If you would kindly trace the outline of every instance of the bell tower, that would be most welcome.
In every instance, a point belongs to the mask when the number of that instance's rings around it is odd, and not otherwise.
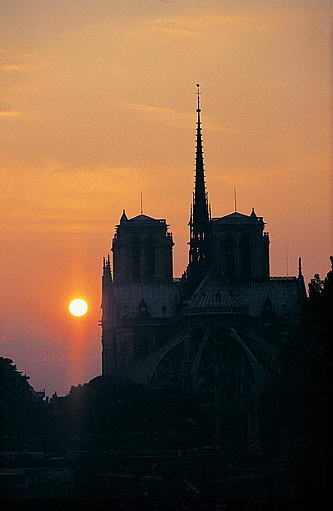
[[[268,279],[270,274],[269,263],[269,234],[264,231],[265,224],[262,217],[258,217],[253,208],[250,215],[245,215],[236,211],[233,213],[220,218],[212,218],[212,233],[214,240],[214,264],[218,271],[230,281],[239,280],[255,280]]]
[[[172,235],[168,230],[168,226],[165,219],[155,219],[144,214],[128,219],[124,209],[112,243],[114,283],[139,282],[165,282],[172,281],[173,275],[172,248],[174,246]]]

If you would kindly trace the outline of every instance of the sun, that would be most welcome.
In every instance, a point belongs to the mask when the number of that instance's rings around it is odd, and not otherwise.
[[[72,315],[78,317],[80,317],[86,314],[88,310],[88,305],[86,301],[82,299],[77,298],[72,300],[69,305],[69,310]]]

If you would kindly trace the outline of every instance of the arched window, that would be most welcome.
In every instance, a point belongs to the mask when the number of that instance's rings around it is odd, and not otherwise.
[[[133,279],[139,279],[140,277],[140,243],[138,239],[134,237],[131,241],[132,263],[132,275]]]
[[[235,275],[235,270],[234,249],[234,242],[233,237],[229,236],[225,239],[225,261],[226,265],[225,272],[227,276],[228,277],[232,279]]]
[[[251,275],[251,253],[250,244],[248,236],[243,236],[241,240],[240,246],[241,266],[241,274],[243,279],[249,279]]]
[[[145,275],[149,278],[153,278],[155,275],[155,252],[154,241],[152,237],[148,236],[145,240],[144,244],[145,248]]]

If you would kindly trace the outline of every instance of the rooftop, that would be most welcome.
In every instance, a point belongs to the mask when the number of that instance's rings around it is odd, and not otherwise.
[[[256,223],[261,222],[263,221],[262,217],[257,217],[253,209],[251,214],[247,215],[237,212],[236,211],[230,214],[226,215],[222,217],[213,218],[212,221],[215,223],[228,223],[232,224],[237,223]]]
[[[129,219],[128,218],[128,222],[134,224],[132,223],[139,224],[137,223],[149,224],[147,223],[154,224],[159,224],[164,223],[167,221],[164,219],[155,219],[146,215],[142,214],[141,214]]]

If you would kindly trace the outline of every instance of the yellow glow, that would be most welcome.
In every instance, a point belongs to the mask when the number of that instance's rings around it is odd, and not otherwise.
[[[69,306],[69,310],[72,315],[78,317],[80,317],[86,314],[88,310],[88,305],[86,301],[82,299],[76,299],[72,300]]]

